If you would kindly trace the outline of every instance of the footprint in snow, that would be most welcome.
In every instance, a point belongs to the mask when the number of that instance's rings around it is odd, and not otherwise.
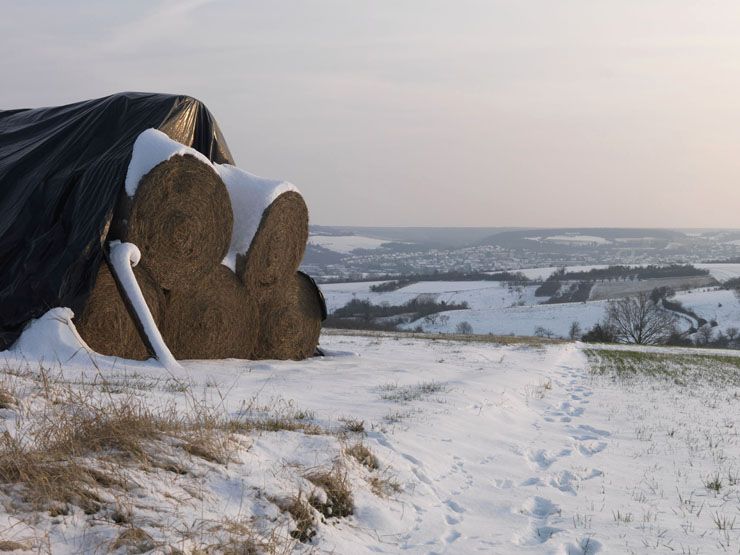
[[[552,515],[560,512],[560,508],[550,500],[546,498],[538,496],[534,496],[526,500],[521,507],[520,512],[523,514],[539,519],[545,519]]]
[[[581,407],[574,407],[568,402],[566,401],[561,404],[561,410],[565,412],[569,416],[573,417],[582,415],[585,409]]]
[[[578,428],[585,431],[595,434],[599,436],[609,436],[610,432],[605,430],[601,430],[588,425],[579,425]]]
[[[576,445],[577,450],[584,456],[588,456],[589,457],[604,450],[607,446],[607,443],[603,442],[591,441],[579,441]]]
[[[539,450],[535,451],[530,451],[525,454],[525,457],[531,466],[541,469],[545,469],[549,467],[556,459],[553,457],[548,456],[545,450]]]
[[[512,543],[522,546],[533,546],[540,545],[548,541],[556,534],[562,531],[562,529],[545,525],[541,526],[535,523],[531,523],[525,527],[525,528],[514,533],[512,537]]]
[[[601,551],[602,544],[598,541],[590,537],[580,539],[577,543],[568,542],[561,544],[556,552],[556,555],[594,555]]]
[[[519,512],[528,517],[527,525],[513,534],[511,540],[512,543],[523,546],[537,546],[549,541],[551,537],[562,530],[549,525],[549,521],[552,516],[556,514],[560,514],[560,508],[546,497],[535,496],[526,500],[521,507]]]
[[[554,487],[564,493],[576,495],[575,485],[578,481],[578,478],[572,473],[568,471],[561,471],[550,476],[548,483],[550,486]]]

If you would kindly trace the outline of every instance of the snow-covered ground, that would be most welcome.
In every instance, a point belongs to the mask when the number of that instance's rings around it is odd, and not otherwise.
[[[695,264],[696,267],[709,270],[711,276],[721,282],[734,278],[740,277],[740,264],[713,263],[715,264]]]
[[[725,331],[730,327],[740,328],[740,301],[734,291],[711,288],[681,292],[677,293],[675,299],[680,302],[686,307],[691,309],[706,320],[710,321],[715,320],[718,324],[718,328]]]
[[[357,249],[375,249],[388,242],[388,240],[382,240],[370,237],[355,235],[340,236],[328,235],[317,235],[309,236],[309,244],[317,245],[342,254],[348,254]]]
[[[230,447],[222,460],[206,460],[202,449],[180,447],[181,438],[159,441],[161,453],[146,464],[114,457],[110,451],[81,453],[77,464],[90,465],[117,480],[101,480],[94,488],[101,507],[87,515],[73,503],[52,513],[22,502],[22,489],[4,486],[0,491],[0,540],[18,544],[28,553],[98,553],[119,550],[206,552],[220,541],[290,543],[297,552],[344,553],[549,553],[557,555],[608,553],[735,553],[740,540],[739,512],[740,392],[737,366],[714,359],[696,359],[708,379],[695,381],[697,372],[666,379],[644,375],[621,379],[606,369],[598,353],[588,354],[580,344],[502,344],[413,338],[401,334],[375,335],[328,334],[321,339],[330,356],[300,362],[186,361],[181,371],[167,372],[154,363],[98,360],[95,366],[81,359],[59,366],[14,353],[0,372],[0,383],[14,398],[0,407],[0,435],[31,443],[48,416],[63,414],[67,397],[116,406],[141,403],[156,412],[167,406],[183,415],[208,411],[239,421],[244,414],[275,413],[300,424],[295,430],[238,430],[222,440]],[[307,477],[323,469],[339,469],[353,490],[353,515],[322,519],[311,509],[317,534],[305,545],[287,535],[296,526],[280,501],[317,490]],[[378,469],[369,469],[346,453],[360,441],[377,457]],[[668,368],[684,373],[686,361],[664,357]]]
[[[365,282],[326,284],[320,286],[327,302],[327,309],[331,312],[345,305],[353,299],[365,299],[375,304],[384,304],[399,305],[424,295],[439,302],[458,303],[467,302],[471,308],[495,310],[519,303],[532,304],[537,302],[534,296],[535,287],[510,288],[504,282],[482,281],[436,281],[415,283],[390,292],[373,292],[369,288],[383,282]]]
[[[424,331],[436,333],[453,333],[460,322],[470,323],[474,333],[505,335],[533,335],[538,326],[550,331],[556,336],[567,337],[572,323],[577,321],[583,331],[587,330],[603,319],[607,300],[556,304],[538,304],[546,299],[534,297],[535,286],[511,287],[502,282],[478,281],[464,281],[452,282],[434,281],[415,283],[391,292],[372,292],[369,287],[383,282],[358,282],[321,285],[330,312],[345,305],[353,299],[365,299],[376,305],[387,303],[391,305],[400,305],[421,296],[441,302],[454,303],[467,303],[470,309],[447,311],[403,325],[407,329],[414,329],[420,326]],[[725,330],[730,327],[740,328],[740,299],[731,291],[710,287],[706,287],[677,293],[676,299],[708,321],[717,320],[720,329]],[[691,322],[687,319],[684,323],[687,327]]]
[[[724,263],[696,263],[695,267],[709,270],[711,276],[721,282],[740,276],[740,264]],[[530,268],[519,270],[515,270],[521,272],[530,279],[537,279],[541,280],[545,279],[558,269],[557,267],[542,267],[540,268]],[[576,272],[607,268],[609,265],[585,265],[581,266],[566,266],[567,271]]]

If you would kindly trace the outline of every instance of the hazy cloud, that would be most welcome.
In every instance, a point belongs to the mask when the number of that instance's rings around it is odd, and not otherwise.
[[[325,0],[319,2],[207,0],[145,2],[140,0],[123,3],[82,1],[3,3],[0,108],[59,104],[128,89],[191,93],[205,101],[219,120],[239,164],[252,172],[292,180],[306,193],[315,223],[381,225],[536,225],[737,226],[736,207],[740,201],[740,124],[740,5],[733,0],[707,4],[684,0],[587,0],[473,1],[410,0],[405,2]]]

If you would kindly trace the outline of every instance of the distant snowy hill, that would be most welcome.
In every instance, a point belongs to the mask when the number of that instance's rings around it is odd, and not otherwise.
[[[335,235],[315,235],[313,234],[309,236],[308,244],[312,245],[319,246],[325,249],[343,254],[348,254],[359,249],[376,249],[389,241],[370,237],[355,235],[347,235],[343,236]]]

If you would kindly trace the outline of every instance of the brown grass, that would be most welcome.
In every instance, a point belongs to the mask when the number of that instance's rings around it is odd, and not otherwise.
[[[225,465],[230,461],[229,450],[225,443],[224,438],[218,436],[208,435],[203,435],[196,441],[189,441],[181,445],[182,449],[191,455],[200,458],[209,462]]]
[[[0,387],[0,409],[8,409],[12,408],[15,404],[15,399],[7,389]]]
[[[144,553],[150,551],[156,547],[153,539],[150,535],[140,528],[132,527],[122,531],[111,545],[111,549],[116,550],[125,546],[127,553]]]
[[[367,480],[374,494],[380,497],[387,497],[393,494],[401,493],[402,489],[401,484],[393,476],[374,474],[367,479]]]
[[[310,504],[303,496],[301,491],[289,499],[275,501],[278,506],[281,510],[290,514],[295,524],[295,528],[289,532],[291,537],[303,543],[309,542],[316,534],[316,522],[313,510]]]
[[[29,546],[25,544],[13,541],[7,540],[0,540],[0,552],[10,552],[18,550],[28,550]]]
[[[290,431],[302,432],[308,435],[329,434],[326,430],[311,420],[315,417],[312,412],[297,409],[289,402],[278,399],[273,406],[258,405],[254,399],[242,408],[237,416],[228,421],[227,428],[230,432],[246,434],[257,432],[267,432]]]
[[[56,403],[47,406],[46,412],[22,436],[5,433],[0,438],[0,484],[6,487],[17,487],[22,498],[36,508],[64,514],[66,505],[75,505],[90,513],[98,512],[102,503],[96,491],[101,488],[126,490],[126,481],[92,466],[81,459],[92,455],[112,461],[170,469],[160,454],[169,448],[164,442],[169,438],[169,444],[216,463],[228,460],[225,441],[219,439],[226,433],[213,416],[199,411],[197,406],[193,415],[185,418],[169,408],[155,413],[135,397],[112,398],[106,402],[68,389],[65,395],[55,396]]]
[[[365,429],[364,420],[360,420],[355,418],[340,418],[339,421],[342,422],[344,430],[348,432],[364,434],[366,430]]]
[[[309,503],[325,517],[345,517],[354,513],[354,501],[346,471],[337,465],[329,470],[319,470],[305,475],[306,479],[324,492],[326,496],[325,501],[315,492],[309,496]]]
[[[371,470],[377,470],[379,467],[379,462],[376,456],[362,443],[356,443],[345,450],[346,454],[353,457],[361,464]]]

